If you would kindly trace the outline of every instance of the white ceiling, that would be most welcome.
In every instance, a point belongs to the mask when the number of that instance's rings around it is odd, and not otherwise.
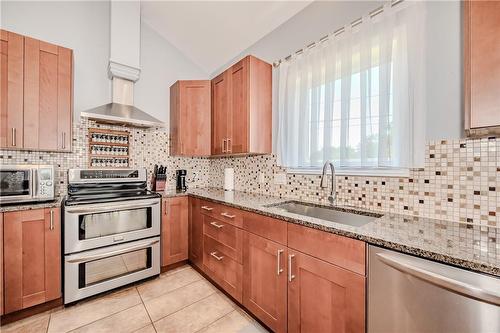
[[[312,1],[152,1],[142,0],[141,15],[145,22],[176,47],[208,74],[212,74],[215,70],[226,63],[307,6]]]

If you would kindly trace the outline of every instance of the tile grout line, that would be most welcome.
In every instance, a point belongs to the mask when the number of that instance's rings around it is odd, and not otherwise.
[[[149,319],[150,319],[150,323],[153,327],[154,331],[157,332],[156,328],[152,319],[147,308],[141,295],[138,289],[136,288],[137,291],[141,300],[141,302],[147,314]]]
[[[233,310],[226,314],[218,318],[214,321],[205,326],[194,332],[192,333],[197,333],[202,331],[203,330],[207,328],[218,321],[228,316],[234,312],[238,310],[234,309]]]
[[[188,286],[192,284],[197,282],[202,281],[203,277],[200,278],[200,279],[193,281],[187,284],[173,289],[165,293],[163,293],[161,294],[146,300],[147,301],[149,301],[163,296],[180,289]],[[138,291],[139,295],[140,295],[139,289]],[[142,300],[142,295],[141,298]]]
[[[173,312],[161,317],[157,320],[155,321],[157,322],[180,311],[188,307],[206,299],[207,298],[217,293],[217,291],[214,291],[213,293],[198,300],[190,304],[184,306]],[[154,327],[154,323],[153,321],[153,325]],[[147,307],[146,310],[147,312]],[[166,295],[165,293],[164,295]]]

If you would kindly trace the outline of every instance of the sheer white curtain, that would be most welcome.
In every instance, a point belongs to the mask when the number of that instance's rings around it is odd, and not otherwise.
[[[425,4],[407,2],[394,7],[385,6],[383,13],[372,18],[364,17],[361,24],[352,28],[348,25],[344,32],[323,42],[284,62],[277,68],[277,98],[275,120],[278,124],[276,135],[275,149],[279,164],[291,168],[313,168],[321,166],[327,160],[332,160],[337,167],[349,169],[400,168],[423,166],[424,151],[425,111],[421,106],[425,105],[423,69]]]

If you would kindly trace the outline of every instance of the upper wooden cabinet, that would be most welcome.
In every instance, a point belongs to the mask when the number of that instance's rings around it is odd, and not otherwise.
[[[59,207],[42,209],[8,212],[3,215],[4,225],[4,312],[9,313],[62,297],[61,296],[61,235],[60,212]]]
[[[272,137],[272,65],[252,56],[247,56],[227,70],[212,80],[212,155],[235,154],[260,154],[271,153]]]
[[[170,87],[170,123],[171,145],[170,154],[178,156],[209,156],[211,153],[211,147],[210,143],[211,139],[210,130],[211,125],[210,98],[210,81],[206,80],[196,80],[194,81],[178,81]]]
[[[163,198],[162,230],[161,234],[162,240],[162,266],[166,266],[188,259],[188,198],[184,196],[180,197],[168,198]]]
[[[0,147],[12,149],[24,149],[54,151],[71,151],[72,119],[72,50],[31,38],[22,36],[2,30],[1,34],[2,50],[1,75],[2,89],[0,137]]]
[[[466,130],[472,135],[480,135],[495,132],[500,134],[500,95],[499,91],[500,83],[500,2],[494,1],[475,1],[467,0],[464,4],[464,21],[465,54],[464,59],[465,67],[464,71],[465,83],[465,122]]]
[[[1,87],[0,110],[0,148],[8,148],[15,149],[23,147],[23,89],[24,67],[24,37],[20,35],[10,32],[4,30],[0,30],[1,46],[1,54],[0,83]]]

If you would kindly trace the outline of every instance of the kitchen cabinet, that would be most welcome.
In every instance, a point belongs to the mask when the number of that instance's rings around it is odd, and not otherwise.
[[[189,197],[189,258],[190,262],[202,270],[203,262],[203,224],[204,216],[200,213],[201,205],[201,201],[196,198]]]
[[[0,148],[4,148],[15,149],[23,147],[23,89],[24,67],[24,37],[20,35],[10,32],[4,30],[0,30],[1,51],[0,78],[0,95]]]
[[[72,123],[72,50],[28,37],[1,30],[2,54],[1,73],[2,89],[0,139],[0,147],[12,149],[23,149],[53,151],[71,151]]]
[[[308,255],[289,249],[288,316],[288,332],[365,332],[365,277]]]
[[[210,133],[211,123],[211,107],[210,102],[211,96],[210,92],[211,86],[209,80],[192,80],[188,81],[178,81],[170,87],[170,123],[171,143],[170,154],[174,156],[209,156],[211,153],[211,137]]]
[[[272,88],[272,69],[271,65],[253,56],[247,56],[216,77],[212,81],[212,155],[237,154],[260,154],[271,153],[272,135],[272,112],[271,108]]]
[[[486,135],[490,133],[500,133],[500,95],[497,90],[500,85],[500,2],[492,1],[476,1],[466,0],[464,4],[464,28],[465,48],[464,61],[465,67],[464,71],[465,85],[465,121],[466,131],[471,135]]]
[[[4,312],[9,313],[62,297],[61,296],[61,233],[60,208],[47,208],[12,212],[7,212],[3,214],[4,225]]]
[[[162,199],[163,206],[162,219],[162,229],[161,233],[162,247],[162,266],[165,266],[177,263],[188,259],[188,199],[185,195],[180,197],[166,198]]]
[[[248,232],[244,232],[243,261],[243,305],[275,332],[287,332],[287,264],[286,259],[288,255],[288,251],[287,247],[264,238]]]
[[[3,213],[0,213],[0,315],[3,315],[4,311],[4,307],[3,306],[4,302],[3,291],[3,265],[4,261],[3,256]]]

